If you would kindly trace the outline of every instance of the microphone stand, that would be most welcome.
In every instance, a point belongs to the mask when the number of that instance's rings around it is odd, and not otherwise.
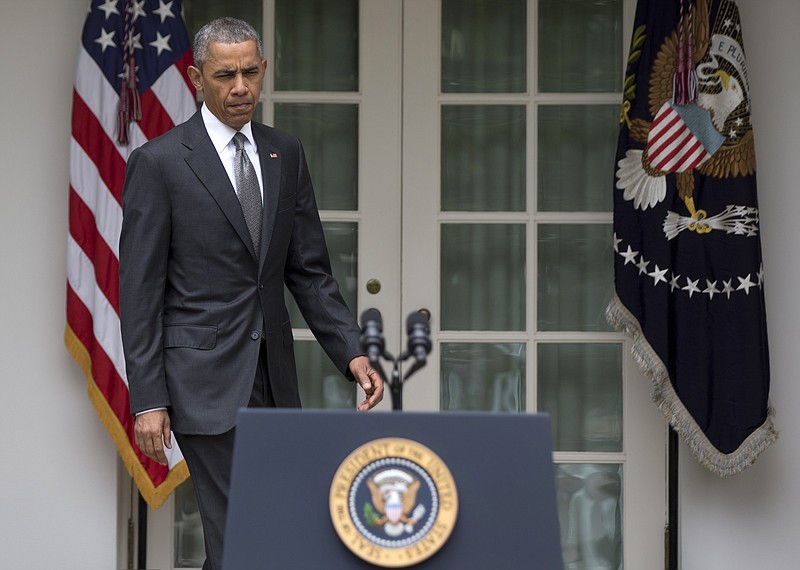
[[[378,338],[370,337],[365,344],[365,338],[362,334],[362,347],[369,356],[371,365],[376,369],[383,380],[389,386],[392,402],[392,411],[402,411],[403,405],[403,385],[414,373],[426,365],[425,357],[431,351],[431,344],[426,324],[425,329],[425,338],[421,339],[416,335],[413,342],[418,350],[409,349],[402,351],[397,358],[385,348],[382,335]],[[415,356],[415,361],[403,377],[400,371],[400,364],[411,357]],[[386,373],[381,363],[380,357],[392,363],[392,369],[391,378],[387,378]],[[412,318],[421,313],[415,311],[409,315],[409,323],[412,322]],[[409,333],[409,345],[411,345],[411,337]],[[418,317],[414,321],[418,323]],[[424,350],[419,350],[420,346]]]
[[[402,411],[403,406],[402,399],[403,384],[404,380],[401,376],[400,371],[400,364],[401,360],[393,358],[387,351],[384,356],[391,360],[393,364],[392,376],[390,381],[388,382],[390,389],[393,411]]]

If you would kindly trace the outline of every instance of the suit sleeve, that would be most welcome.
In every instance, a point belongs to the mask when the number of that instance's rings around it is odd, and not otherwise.
[[[120,242],[120,320],[132,414],[149,409],[170,406],[163,360],[163,315],[167,265],[169,255],[171,207],[169,195],[161,176],[160,163],[147,146],[133,151],[128,160],[123,195],[123,219]]]
[[[354,317],[341,295],[338,284],[333,277],[326,243],[316,203],[312,184],[302,145],[297,141],[299,156],[297,178],[297,192],[294,225],[284,274],[287,286],[293,295],[306,321],[322,347],[339,370],[351,379],[348,366],[351,359],[362,354],[359,339],[360,330]]]

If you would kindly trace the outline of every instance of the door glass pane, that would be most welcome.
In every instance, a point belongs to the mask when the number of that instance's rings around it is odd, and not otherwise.
[[[441,228],[441,279],[440,301],[442,330],[501,330],[516,331],[525,329],[525,226],[521,224],[443,224]]]
[[[359,4],[357,0],[276,0],[275,11],[275,46],[274,79],[275,89],[279,91],[339,91],[350,92],[358,90],[358,56]]]
[[[578,211],[611,212],[613,196],[609,189],[613,174],[613,169],[619,125],[619,106],[605,105],[548,105],[538,107],[538,211]]]
[[[323,228],[331,260],[332,272],[338,283],[344,299],[353,314],[357,314],[358,238],[358,225],[354,222],[323,222]],[[307,324],[293,298],[287,289],[285,293],[285,299],[293,329],[294,328],[308,328]]]
[[[622,452],[622,349],[620,344],[575,344],[540,343],[537,348],[537,393],[538,411],[550,414],[554,451],[603,452]]]
[[[555,466],[555,474],[564,570],[621,570],[623,566],[622,547],[622,517],[623,499],[622,495],[623,467],[618,464],[563,464]]]
[[[488,105],[446,105],[441,110],[441,210],[446,211],[525,211],[526,155],[526,106]]]
[[[338,371],[317,342],[313,341],[295,341],[294,347],[300,396],[303,408],[346,409],[354,409],[356,404],[355,400],[356,396],[355,384],[344,377],[342,373]]]
[[[442,0],[442,43],[441,90],[446,93],[517,93],[526,91],[526,51],[527,45],[526,0]]]
[[[198,568],[202,566],[205,559],[204,536],[199,511],[191,478],[190,478],[176,488],[174,492],[174,568]]]
[[[442,343],[440,351],[441,379],[440,386],[441,394],[441,410],[485,411],[502,412],[520,412],[525,410],[525,343]]]
[[[214,19],[221,17],[233,17],[241,19],[251,24],[258,33],[263,37],[263,31],[262,27],[263,19],[262,11],[263,3],[250,0],[227,0],[223,2],[215,2],[207,0],[184,0],[181,4],[188,35],[192,41],[196,33],[202,26]]]
[[[622,41],[621,37],[623,0],[539,0],[538,45],[538,83],[540,92],[618,92],[621,88]]]
[[[303,143],[313,182],[318,208],[322,210],[358,210],[358,106],[353,104],[275,103],[274,108],[274,122],[276,127],[296,135]]]
[[[537,307],[538,317],[538,330],[543,331],[612,331],[604,316],[605,308],[613,293],[613,255],[611,226],[607,224],[541,224],[538,229]]]

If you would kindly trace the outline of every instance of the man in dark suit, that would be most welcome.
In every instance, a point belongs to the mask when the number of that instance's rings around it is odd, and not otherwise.
[[[364,389],[366,397],[357,407],[367,411],[383,399],[383,381],[360,350],[359,330],[334,281],[302,145],[291,135],[251,121],[266,69],[261,39],[248,23],[224,17],[201,28],[194,41],[195,66],[189,69],[190,80],[204,96],[204,107],[185,123],[134,151],[129,158],[123,195],[123,223],[120,241],[120,296],[121,326],[137,445],[147,456],[166,464],[164,447],[171,448],[171,431],[175,434],[193,479],[206,537],[206,570],[220,568],[236,411],[245,406],[300,407],[291,328],[283,294],[284,282],[294,296],[308,324],[335,365]],[[240,202],[247,186],[262,193],[263,207],[254,211]],[[246,169],[252,174],[248,180],[239,178]]]

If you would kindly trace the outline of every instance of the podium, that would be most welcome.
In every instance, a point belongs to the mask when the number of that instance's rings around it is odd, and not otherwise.
[[[241,409],[236,433],[223,562],[224,570],[361,569],[405,567],[416,569],[512,569],[561,570],[562,564],[548,415],[531,414],[368,412],[261,409]]]

